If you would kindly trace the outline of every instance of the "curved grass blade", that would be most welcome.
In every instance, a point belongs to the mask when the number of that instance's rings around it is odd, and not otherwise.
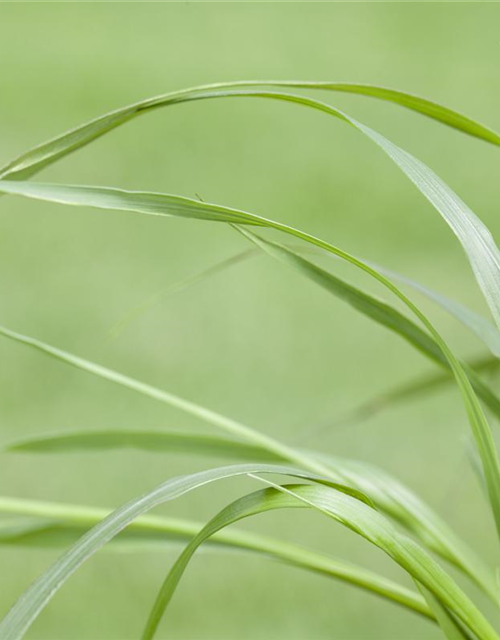
[[[191,558],[199,546],[214,533],[242,519],[275,509],[288,508],[312,507],[336,520],[384,551],[414,578],[423,584],[447,607],[451,609],[481,640],[499,639],[494,630],[468,598],[455,583],[425,551],[410,539],[400,533],[384,518],[373,509],[341,493],[330,488],[307,485],[293,485],[282,487],[264,481],[273,487],[252,493],[234,502],[217,514],[190,543],[173,566],[161,588],[153,607],[142,636],[142,640],[152,640],[159,623]]]
[[[362,260],[389,278],[409,286],[438,305],[472,332],[481,340],[494,356],[500,359],[500,332],[487,318],[473,311],[464,305],[406,276],[371,261]],[[166,299],[171,295],[185,290],[244,261],[261,254],[259,250],[250,248],[218,262],[200,271],[167,286],[149,296],[145,300],[128,311],[110,330],[110,337],[115,337],[129,324],[141,315]],[[296,245],[284,245],[287,249],[300,255],[311,254],[317,256],[325,256],[324,252],[317,249]]]
[[[270,480],[251,473],[251,477],[258,478],[265,484],[285,494],[292,495],[302,501],[305,506],[312,506],[335,519],[370,542],[376,545],[411,575],[417,584],[432,595],[448,613],[446,623],[447,630],[450,630],[450,618],[455,617],[460,626],[465,625],[465,635],[468,636],[467,627],[475,637],[481,638],[482,634],[467,621],[464,615],[468,598],[432,558],[427,551],[393,527],[393,525],[377,512],[370,509],[364,509],[362,504],[359,509],[351,500],[343,500],[342,496],[334,491],[317,492],[308,490],[308,485],[298,485],[299,491],[278,485]],[[352,509],[348,506],[346,511],[328,503],[324,498],[333,498],[337,503],[351,505]],[[473,603],[469,601],[472,606],[470,614],[475,617],[474,609],[478,612]],[[438,624],[442,625],[443,615],[437,616]],[[319,500],[311,500],[311,496],[319,496]],[[489,624],[486,620],[485,631],[489,633],[488,628]],[[459,603],[464,595],[466,600]],[[432,586],[432,579],[437,590]],[[493,628],[493,633],[498,636]]]
[[[465,629],[455,617],[441,603],[434,595],[417,581],[414,581],[417,587],[424,597],[427,603],[435,615],[441,629],[448,640],[475,640]]]
[[[495,325],[492,324],[488,319],[456,301],[449,298],[414,280],[379,265],[372,265],[386,276],[401,283],[406,284],[438,305],[458,320],[469,329],[481,340],[494,356],[500,359],[500,333]]]
[[[106,189],[110,197],[103,202],[103,208],[119,206],[123,209],[163,215],[185,215],[190,217],[193,210],[200,209],[204,212],[196,216],[225,221],[235,213],[249,219],[250,223],[275,229],[296,237],[333,254],[349,262],[365,272],[382,284],[401,300],[426,327],[449,364],[460,390],[485,473],[488,493],[498,530],[500,527],[500,472],[497,455],[489,426],[464,370],[437,331],[426,317],[393,283],[367,264],[329,243],[289,226],[248,213],[167,194],[145,194],[154,196],[155,205],[151,209],[151,202],[135,192]],[[233,434],[244,438],[286,458],[291,462],[300,464],[319,473],[328,473],[328,469],[318,466],[317,461],[306,458],[303,454],[241,424],[172,395],[159,390],[30,338],[0,327],[0,334],[38,349],[78,367],[188,412]],[[89,193],[93,205],[100,200],[95,193],[103,190],[90,187],[65,187],[62,192],[68,203],[77,204],[89,203],[85,198]],[[36,190],[37,184],[8,183],[16,188],[27,186]],[[61,196],[57,186],[44,185],[49,191],[53,189]],[[6,183],[0,181],[0,190]]]
[[[248,97],[267,98],[290,102],[325,112],[349,124],[365,135],[382,149],[397,165],[444,218],[462,244],[478,282],[498,326],[500,327],[500,253],[488,229],[454,192],[428,167],[381,135],[343,112],[324,103],[297,95],[274,91],[254,90],[224,90],[203,91],[190,89],[165,96],[144,101],[106,115],[36,149],[14,161],[0,172],[0,178],[14,177],[18,180],[28,177],[42,167],[73,150],[91,141],[125,121],[152,108],[196,100],[236,97]]]
[[[89,558],[137,518],[158,505],[181,496],[197,488],[218,480],[255,473],[271,473],[284,475],[326,483],[350,494],[358,500],[370,502],[368,498],[356,490],[332,483],[321,477],[292,468],[275,465],[254,464],[236,465],[218,468],[172,479],[158,486],[150,492],[132,500],[116,510],[88,532],[35,581],[24,593],[15,604],[0,624],[0,639],[5,640],[18,640],[23,637],[29,627],[53,596],[73,573]]]
[[[54,185],[37,185],[0,181],[0,191],[61,203],[123,209],[158,215],[174,215],[235,223],[264,225],[284,232],[327,250],[359,267],[383,284],[398,297],[423,323],[439,345],[450,365],[462,395],[484,470],[490,504],[494,514],[497,531],[500,536],[500,464],[488,423],[463,368],[425,315],[389,280],[365,263],[327,243],[289,226],[239,211],[175,196],[141,192],[128,192],[110,189],[82,187],[58,187]],[[214,91],[184,96],[180,101],[226,97],[245,97],[266,98],[295,103],[324,112],[346,122],[364,134],[381,148],[407,176],[443,217],[460,240],[496,322],[500,325],[500,253],[488,229],[443,181],[424,164],[379,134],[342,112],[324,103],[292,94],[260,91]]]
[[[463,572],[485,592],[495,604],[499,604],[499,592],[493,572],[456,534],[436,513],[411,490],[398,480],[378,467],[370,464],[322,454],[321,458],[329,465],[335,474],[333,478],[339,482],[348,484],[367,494],[379,510],[403,526],[429,548]]]
[[[266,239],[244,228],[236,226],[237,230],[267,254],[290,266],[308,278],[374,321],[398,334],[422,353],[441,366],[452,369],[446,357],[434,339],[417,325],[391,306],[368,294],[310,262],[288,247]],[[493,412],[500,419],[500,399],[477,375],[474,370],[462,363],[471,384],[478,395]]]
[[[474,120],[453,110],[421,97],[397,90],[368,84],[333,82],[262,80],[253,81],[226,82],[203,85],[161,95],[132,104],[103,115],[40,145],[16,158],[0,170],[0,178],[25,179],[33,175],[45,167],[86,145],[112,130],[138,116],[154,109],[179,103],[201,93],[248,87],[271,87],[313,89],[344,92],[372,97],[393,103],[414,111],[467,134],[496,145],[500,145],[500,135]]]
[[[44,185],[33,183],[12,183],[0,180],[0,191],[53,202],[109,209],[125,210],[154,215],[178,216],[199,219],[277,227],[276,223],[245,212],[167,194],[158,194],[143,192],[134,192],[108,188]],[[401,314],[387,305],[372,298],[372,318],[378,317],[378,321],[399,332],[416,347],[434,359],[446,365],[447,358],[433,340]],[[476,389],[482,398],[495,413],[500,416],[500,401],[473,372],[467,371]],[[282,250],[292,256],[291,250],[282,246]],[[328,273],[314,266],[316,273]],[[296,262],[305,260],[297,255]],[[330,283],[335,278],[330,275]],[[355,296],[350,296],[351,303]],[[369,297],[364,294],[365,300]]]
[[[402,525],[428,547],[469,576],[494,602],[498,603],[498,592],[494,575],[474,553],[456,535],[442,520],[438,515],[405,486],[393,477],[372,466],[311,451],[303,451],[308,456],[321,460],[331,479],[339,483],[355,487],[364,494],[368,495],[378,509]],[[214,456],[226,456],[232,460],[246,460],[283,462],[287,460],[271,453],[264,448],[248,445],[226,437],[213,438],[197,433],[148,432],[124,431],[99,431],[64,433],[48,436],[28,438],[2,447],[4,452],[58,453],[107,450],[128,447],[158,452],[181,452]]]
[[[240,552],[249,552],[324,576],[337,579],[387,599],[427,618],[433,619],[433,614],[423,600],[411,590],[379,575],[347,562],[312,551],[295,544],[265,536],[236,529],[220,531],[209,540],[215,550],[232,550]],[[15,499],[0,496],[0,512],[20,514],[30,517],[30,522],[24,521],[15,529],[0,528],[0,544],[13,544],[35,546],[50,544],[56,546],[84,535],[89,528],[96,525],[110,514],[108,510],[91,507]],[[150,540],[158,551],[158,543],[187,543],[203,528],[203,524],[189,520],[150,516],[140,516],[102,549],[112,548],[116,540],[125,539],[128,544],[127,551],[148,550],[146,543]]]
[[[12,331],[0,325],[0,335],[36,349],[42,352],[77,368],[127,388],[147,397],[164,403],[178,409],[233,435],[244,439],[248,442],[263,448],[272,454],[321,474],[328,474],[329,470],[319,461],[260,432],[230,418],[175,395],[139,381],[107,368],[69,353],[30,337]]]
[[[167,452],[197,454],[230,458],[235,459],[283,462],[284,458],[272,453],[265,448],[238,441],[231,438],[207,435],[195,432],[187,432],[128,430],[90,430],[67,432],[25,438],[0,447],[0,453],[61,453],[91,451],[100,451],[130,448],[156,453],[163,453]]]

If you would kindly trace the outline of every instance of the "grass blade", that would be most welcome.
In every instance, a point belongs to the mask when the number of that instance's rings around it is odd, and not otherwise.
[[[334,478],[339,482],[345,483],[367,494],[379,510],[396,521],[415,536],[421,543],[461,570],[487,594],[495,604],[499,603],[498,587],[493,572],[455,533],[437,514],[410,489],[398,480],[378,467],[370,464],[329,455],[323,455],[322,459],[330,466],[335,473]]]
[[[187,432],[127,430],[90,430],[66,432],[27,438],[10,443],[0,448],[2,453],[48,453],[89,452],[131,448],[156,453],[180,453],[197,454],[235,459],[283,462],[284,458],[270,452],[265,448],[237,441],[231,438],[207,435],[195,432]]]
[[[500,332],[487,318],[473,311],[464,305],[410,278],[371,261],[362,260],[392,280],[405,284],[409,286],[438,305],[472,332],[481,340],[494,356],[500,357]],[[129,310],[110,330],[110,337],[116,337],[128,324],[136,319],[142,314],[165,300],[171,295],[183,291],[220,273],[248,259],[261,255],[261,250],[250,248],[218,262],[177,282],[172,283],[151,295],[141,303]],[[301,245],[284,245],[287,249],[300,255],[325,256],[324,252],[319,250]]]
[[[290,102],[325,112],[349,124],[365,135],[382,149],[399,167],[443,217],[462,244],[478,282],[498,326],[500,326],[500,253],[488,229],[454,192],[427,166],[391,142],[383,136],[344,113],[324,103],[297,95],[274,91],[254,90],[220,90],[220,85],[218,90],[204,91],[190,89],[165,96],[144,101],[106,115],[41,146],[25,154],[11,163],[0,172],[0,178],[14,177],[19,180],[30,176],[44,166],[91,141],[118,125],[152,108],[196,100],[236,97],[250,97],[267,98]],[[429,108],[427,116],[433,112]],[[445,116],[441,121],[447,121]]]
[[[161,588],[153,607],[141,640],[152,640],[159,623],[191,558],[199,546],[214,533],[242,519],[275,509],[288,508],[312,507],[336,520],[384,551],[413,577],[424,584],[445,606],[449,608],[482,640],[498,638],[494,630],[467,597],[454,582],[425,551],[408,538],[400,533],[376,511],[354,499],[330,488],[311,485],[293,485],[283,487],[264,481],[273,487],[250,494],[232,503],[213,518],[186,548],[172,568]]]
[[[437,304],[460,322],[477,336],[481,340],[494,356],[500,359],[500,333],[495,325],[494,325],[485,317],[471,310],[465,306],[445,296],[414,280],[381,266],[377,264],[375,267],[382,273],[391,279],[407,285]]]
[[[311,451],[304,451],[305,455],[316,459],[320,458],[331,479],[339,483],[354,487],[371,499],[377,508],[403,526],[429,548],[465,573],[497,604],[498,600],[497,587],[493,573],[482,562],[442,520],[442,519],[410,490],[396,479],[377,468],[369,465]],[[128,447],[159,452],[181,452],[228,458],[232,460],[244,460],[282,462],[287,460],[271,453],[265,449],[239,442],[227,437],[212,437],[197,433],[148,432],[118,430],[63,433],[50,436],[33,437],[3,446],[3,452],[56,453],[99,451]]]
[[[290,266],[308,278],[371,319],[399,335],[434,362],[451,370],[451,366],[442,350],[433,338],[405,316],[389,305],[351,285],[307,260],[288,247],[265,239],[260,236],[241,227],[236,227],[245,237],[269,255]],[[493,412],[500,419],[500,399],[477,375],[474,370],[462,363],[471,384],[478,395]]]
[[[236,529],[221,531],[208,540],[216,550],[222,549],[256,553],[260,556],[280,561],[295,567],[342,581],[387,599],[432,620],[433,615],[423,600],[411,590],[405,588],[390,580],[350,563],[324,555],[285,541]],[[14,499],[0,496],[0,512],[21,514],[31,519],[28,524],[25,519],[17,530],[0,530],[0,544],[10,544],[34,546],[51,544],[57,546],[80,537],[110,514],[109,510],[83,506]],[[148,549],[144,543],[150,540],[153,544],[152,549],[159,550],[158,542],[187,543],[204,527],[201,523],[179,519],[151,516],[141,516],[135,520],[103,549],[112,548],[116,540],[124,539],[129,543],[127,549],[142,551]],[[43,536],[49,521],[51,528],[48,535]]]
[[[181,496],[199,487],[218,480],[255,473],[272,473],[323,482],[328,482],[318,476],[284,466],[254,464],[252,465],[237,465],[214,469],[172,479],[160,485],[150,492],[127,503],[115,511],[88,532],[47,570],[25,591],[0,624],[0,639],[5,640],[18,640],[22,638],[32,623],[57,591],[74,572],[89,558],[137,518],[156,506]],[[355,490],[335,484],[342,491],[347,491],[361,501],[369,499]]]
[[[55,185],[44,185],[43,197],[57,201],[61,197],[69,204],[89,204],[88,197],[94,206],[100,203],[103,208],[111,207],[160,215],[175,215],[225,221],[235,214],[248,220],[250,224],[270,227],[298,238],[327,251],[349,262],[365,272],[382,284],[401,300],[424,325],[449,364],[461,393],[484,470],[489,498],[497,527],[500,532],[500,470],[496,451],[489,426],[463,368],[429,320],[392,282],[367,264],[329,243],[289,226],[262,218],[249,213],[166,194],[146,194],[104,188],[109,197],[100,200],[99,193],[104,189],[87,187],[65,187],[61,189]],[[123,385],[134,390],[177,407],[201,418],[235,435],[240,436],[273,452],[319,473],[329,473],[324,468],[318,467],[317,462],[306,458],[297,451],[232,420],[127,377],[61,351],[41,342],[0,327],[0,334],[36,348],[80,368]],[[41,186],[28,183],[8,183],[16,192],[27,187],[32,197],[40,197],[35,190]],[[7,184],[0,181],[0,190]]]
[[[221,91],[246,87],[273,87],[329,90],[362,95],[380,99],[396,104],[426,116],[462,132],[496,145],[500,145],[500,135],[474,120],[455,111],[426,99],[401,91],[373,85],[353,83],[301,81],[255,80],[256,81],[227,82],[204,85],[161,95],[132,104],[101,116],[40,145],[16,158],[0,170],[0,178],[25,179],[33,175],[45,167],[75,151],[134,118],[155,109],[179,103],[201,93]]]
[[[433,594],[419,583],[415,581],[417,587],[424,597],[427,603],[435,615],[441,629],[448,640],[473,640],[472,636],[463,628],[455,617],[441,603]]]
[[[209,409],[175,395],[139,381],[107,368],[64,351],[35,339],[15,332],[0,326],[0,335],[36,349],[48,355],[82,370],[122,386],[142,395],[161,402],[191,415],[224,431],[265,449],[272,454],[321,474],[328,474],[329,470],[321,462],[250,427]]]

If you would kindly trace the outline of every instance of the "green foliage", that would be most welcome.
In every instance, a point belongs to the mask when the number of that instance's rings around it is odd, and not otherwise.
[[[94,509],[0,498],[0,511],[24,517],[0,525],[0,543],[29,546],[73,544],[24,592],[0,624],[0,637],[4,640],[19,640],[59,589],[81,565],[103,547],[130,549],[138,546],[190,540],[164,580],[142,636],[151,640],[193,554],[205,541],[218,551],[246,550],[335,578],[368,590],[435,621],[449,639],[499,640],[497,631],[459,584],[431,555],[432,551],[473,581],[498,609],[499,599],[494,574],[443,520],[408,488],[377,468],[288,444],[215,411],[28,336],[0,326],[0,334],[83,371],[180,410],[222,431],[223,435],[162,431],[100,430],[49,435],[6,444],[2,453],[100,451],[126,447],[160,453],[195,453],[256,462],[212,469],[171,479],[108,514]],[[454,379],[468,417],[491,511],[500,535],[500,465],[491,429],[479,400],[500,418],[500,401],[479,375],[484,363],[471,368],[457,357],[429,319],[393,281],[408,285],[439,304],[480,337],[496,358],[500,352],[498,330],[488,320],[426,287],[365,261],[298,228],[237,209],[170,194],[102,187],[49,184],[27,181],[37,172],[141,114],[168,106],[218,98],[261,98],[299,105],[337,118],[365,135],[389,156],[445,220],[462,245],[495,322],[500,327],[500,253],[487,227],[431,169],[378,133],[326,103],[278,90],[289,87],[354,93],[392,102],[494,145],[500,145],[499,135],[473,120],[430,101],[395,90],[369,85],[327,82],[247,81],[197,87],[146,100],[106,114],[23,154],[0,170],[0,193],[54,203],[218,223],[235,227],[256,248],[313,282],[366,317],[404,338],[409,344],[445,370],[445,379]],[[329,516],[384,552],[415,581],[418,591],[411,591],[380,576],[284,542],[225,528],[240,520],[277,509],[307,507]],[[270,487],[241,497],[224,508],[203,527],[191,522],[144,517],[146,511],[209,483],[238,476],[248,477]],[[411,317],[303,257],[304,248],[343,260],[377,281],[410,312]],[[250,230],[255,229],[276,231],[302,241],[301,248],[279,243]],[[251,249],[180,285],[185,287],[256,253]],[[262,478],[262,474],[293,477],[302,483],[287,485]],[[433,387],[444,378],[438,377],[417,386],[418,393]],[[391,395],[398,400],[415,392],[415,385]]]

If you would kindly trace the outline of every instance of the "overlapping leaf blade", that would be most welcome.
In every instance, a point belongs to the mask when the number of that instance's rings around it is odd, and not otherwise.
[[[440,213],[460,240],[498,326],[500,326],[500,253],[488,229],[454,192],[432,171],[424,164],[373,130],[346,114],[322,102],[283,92],[248,89],[243,90],[230,88],[236,86],[253,86],[254,82],[216,85],[207,91],[202,88],[193,88],[147,100],[105,115],[35,149],[15,160],[0,172],[0,178],[14,177],[18,180],[31,176],[40,169],[70,152],[88,143],[131,118],[160,106],[205,99],[237,97],[257,97],[288,101],[325,112],[350,124],[374,142],[390,157]],[[431,117],[438,115],[436,119],[498,144],[499,136],[480,127],[472,121],[461,116],[454,118],[451,111],[421,101],[413,95],[405,101],[402,94],[390,90],[384,94],[382,88],[370,87],[371,96],[379,90],[378,97],[400,103]],[[305,86],[299,83],[282,83],[281,86]],[[333,89],[334,83],[325,83],[321,88]],[[315,83],[309,83],[307,88],[315,88]],[[358,92],[362,92],[362,85],[356,85]],[[271,81],[272,86],[280,85]],[[258,81],[255,86],[263,86]]]
[[[495,357],[500,357],[500,332],[487,318],[473,311],[464,305],[444,295],[417,281],[371,261],[362,260],[392,280],[409,286],[438,305],[478,337]],[[166,300],[170,295],[183,291],[212,277],[240,263],[261,253],[258,249],[251,248],[230,256],[177,282],[172,283],[151,295],[145,300],[128,311],[110,330],[110,336],[115,337],[131,322],[156,305]],[[325,252],[302,245],[284,245],[289,249],[300,255],[312,254],[316,256],[325,256]]]
[[[491,323],[488,319],[465,306],[430,288],[412,279],[374,263],[374,267],[391,279],[407,285],[434,302],[454,317],[470,330],[481,340],[494,356],[500,359],[500,333],[496,326]]]
[[[350,124],[377,144],[400,168],[444,218],[462,243],[483,293],[498,324],[500,320],[500,253],[489,231],[481,221],[439,177],[421,162],[379,134],[347,115],[325,103],[292,94],[259,90],[228,90],[193,93],[189,90],[175,98],[174,102],[219,98],[244,97],[265,98],[294,103],[324,112]],[[380,281],[402,300],[424,324],[436,340],[449,363],[461,392],[483,466],[490,501],[498,531],[500,532],[500,466],[489,426],[462,367],[426,317],[389,281],[374,269],[323,241],[279,223],[265,220],[266,225],[298,237],[348,260]],[[71,187],[58,188],[53,185],[42,185],[36,190],[24,183],[24,195],[59,202],[96,205],[105,208],[121,208],[155,214],[167,207],[166,197],[159,194],[136,193],[127,195],[128,207],[123,206],[124,192],[100,188],[75,187],[71,194]],[[244,224],[264,224],[264,219],[214,205],[207,205],[208,209],[196,207],[186,199],[170,196],[170,214]],[[60,149],[66,144],[61,140],[49,144],[48,156],[41,158],[39,149],[35,152],[40,166],[67,152]],[[15,163],[2,173],[3,178],[16,169],[32,171],[34,163],[24,157],[21,168]],[[3,192],[23,194],[23,188],[0,180]],[[166,102],[160,98],[143,103],[144,110]],[[122,113],[127,120],[142,109],[126,110]],[[112,126],[111,120],[106,122],[105,131]],[[81,128],[78,133],[72,132],[77,138],[82,132]],[[87,139],[94,139],[99,132]],[[74,143],[81,147],[81,140]],[[113,117],[120,118],[116,111]]]
[[[441,518],[410,490],[393,477],[374,466],[312,451],[303,451],[308,458],[320,459],[330,478],[336,482],[354,487],[371,498],[378,509],[402,525],[429,548],[457,567],[467,575],[497,603],[498,594],[493,572],[460,539]],[[149,451],[198,454],[218,457],[223,456],[233,460],[245,460],[287,462],[286,458],[274,455],[264,448],[246,444],[223,436],[214,437],[194,432],[179,433],[166,431],[150,432],[116,430],[112,431],[93,431],[55,434],[50,436],[26,438],[3,447],[4,452],[64,453],[74,451],[100,451],[130,447]]]
[[[184,453],[226,457],[236,459],[282,462],[284,458],[270,452],[265,448],[249,444],[225,437],[208,435],[197,432],[177,432],[165,430],[115,430],[86,430],[63,432],[48,435],[28,437],[0,447],[0,451],[8,453],[61,453],[89,451],[101,451],[126,448],[138,449],[154,453]]]
[[[51,201],[98,206],[105,208],[121,208],[153,214],[164,212],[171,206],[168,214],[246,224],[263,224],[288,233],[326,249],[360,267],[384,284],[404,302],[428,328],[440,346],[454,373],[461,391],[485,472],[488,493],[498,530],[500,531],[500,466],[488,425],[467,378],[460,364],[422,313],[391,283],[378,272],[329,244],[286,226],[238,211],[211,205],[200,209],[187,199],[138,192],[125,195],[124,191],[96,188],[72,187],[56,187],[52,185],[42,185],[37,188],[25,183],[20,190],[18,184],[0,181],[3,192],[22,194]],[[378,134],[350,117],[324,103],[286,93],[255,91],[236,92],[226,91],[221,93],[214,92],[189,98],[198,100],[214,97],[262,97],[291,102],[322,111],[347,122],[366,135],[383,149],[398,165],[437,209],[459,237],[472,265],[479,283],[496,319],[500,318],[500,254],[489,232],[483,224],[448,187],[425,165]],[[128,207],[124,205],[123,200],[128,201]]]
[[[385,100],[412,110],[465,133],[496,145],[500,145],[500,135],[474,120],[453,110],[421,97],[398,90],[367,84],[324,81],[304,81],[256,80],[254,81],[224,82],[194,87],[150,98],[116,110],[99,117],[40,145],[18,157],[0,170],[0,177],[10,177],[16,179],[26,179],[52,163],[86,145],[130,120],[151,110],[181,102],[204,93],[244,87],[271,87],[316,89],[357,94]]]
[[[221,97],[262,97],[293,102],[317,109],[335,116],[356,127],[382,148],[406,174],[437,209],[460,239],[496,321],[500,323],[500,254],[488,230],[461,200],[426,166],[375,132],[328,105],[290,94],[260,91],[209,91],[189,95],[189,90],[168,103]],[[500,467],[488,425],[463,368],[424,315],[390,282],[375,269],[330,245],[298,230],[242,212],[212,205],[202,210],[189,204],[186,199],[170,195],[169,214],[248,225],[268,226],[298,237],[348,260],[374,277],[396,294],[425,325],[452,369],[462,394],[482,462],[491,505],[500,530]],[[115,117],[99,124],[85,141],[87,133],[73,132],[72,142],[61,139],[24,157],[19,164],[14,163],[1,175],[17,179],[26,177],[58,158],[99,136],[142,111],[167,103],[153,99],[150,103],[131,111],[116,112]],[[224,428],[232,433],[247,437],[274,452],[285,453],[288,459],[311,466],[311,460],[268,438],[233,422],[222,420]],[[0,182],[0,188],[5,184],[4,192],[16,193],[38,198],[42,189],[42,199],[69,203],[76,192],[67,187],[62,196],[55,185],[43,185],[33,190],[25,186],[17,191],[13,184]],[[123,208],[121,195],[115,190],[95,188],[91,191],[79,191],[80,201],[71,204],[90,204],[107,208]],[[474,129],[475,123],[458,119],[454,124],[452,116],[442,111],[436,116],[429,104],[425,105],[417,100],[418,106],[405,105],[442,120],[467,132],[497,144],[497,140],[489,139],[490,132]],[[163,194],[136,193],[136,207],[127,209],[160,215],[165,206]],[[394,96],[384,98],[404,104],[405,99]],[[141,391],[151,396],[150,389]],[[203,416],[211,421],[214,416]]]
[[[418,588],[424,597],[428,605],[434,613],[441,629],[448,640],[473,640],[472,636],[466,630],[457,619],[438,599],[438,598],[416,580],[415,582]]]
[[[382,516],[366,505],[330,488],[311,485],[293,485],[279,488],[275,484],[272,488],[250,494],[232,503],[213,518],[186,548],[172,568],[161,588],[150,615],[141,640],[151,640],[183,574],[186,567],[197,548],[215,532],[241,519],[270,510],[283,508],[312,507],[333,518],[384,551],[414,578],[419,581],[482,640],[499,638],[494,630],[468,598],[455,583],[427,553],[410,539],[400,533]]]
[[[87,533],[32,584],[19,599],[0,624],[0,639],[5,640],[18,640],[23,637],[29,627],[57,591],[74,572],[89,558],[137,518],[158,505],[181,496],[197,488],[215,481],[255,473],[271,473],[290,476],[325,483],[347,492],[360,501],[369,501],[363,494],[351,488],[338,485],[318,476],[293,468],[275,465],[264,465],[255,463],[248,465],[236,465],[218,468],[172,479],[158,486],[152,491],[129,502],[116,510]]]
[[[239,231],[265,252],[292,267],[306,277],[349,304],[357,310],[376,322],[397,333],[421,352],[439,365],[451,368],[447,359],[436,341],[432,338],[417,325],[390,305],[368,294],[312,263],[287,246],[267,240],[258,235],[238,226]],[[477,375],[473,369],[462,363],[469,379],[474,389],[479,396],[495,414],[500,419],[500,400],[496,395]]]
[[[432,613],[419,595],[384,577],[342,560],[325,555],[286,541],[232,528],[220,531],[207,541],[216,550],[256,553],[264,557],[284,562],[294,567],[339,580],[385,598],[427,618],[432,618]],[[0,544],[10,544],[28,546],[57,546],[73,543],[91,527],[96,525],[110,514],[108,510],[91,507],[15,499],[0,496],[0,512],[21,514],[26,517],[17,524],[17,528],[7,523],[0,530]],[[115,538],[105,545],[104,550],[113,550],[117,546],[120,551],[125,543],[127,551],[159,550],[167,543],[173,545],[186,544],[203,528],[203,524],[189,520],[151,516],[140,516]]]

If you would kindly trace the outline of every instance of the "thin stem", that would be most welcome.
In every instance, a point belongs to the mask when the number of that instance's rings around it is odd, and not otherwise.
[[[284,541],[236,529],[219,531],[213,538],[214,542],[223,544],[230,547],[264,554],[297,567],[341,580],[385,598],[431,620],[435,621],[433,613],[418,594],[376,574],[354,565],[348,564]],[[110,511],[92,507],[19,499],[0,496],[0,512],[42,518],[68,525],[87,527],[92,527],[109,515]],[[140,532],[182,536],[192,538],[203,528],[203,524],[188,520],[150,516],[140,516],[129,525],[128,529]]]

